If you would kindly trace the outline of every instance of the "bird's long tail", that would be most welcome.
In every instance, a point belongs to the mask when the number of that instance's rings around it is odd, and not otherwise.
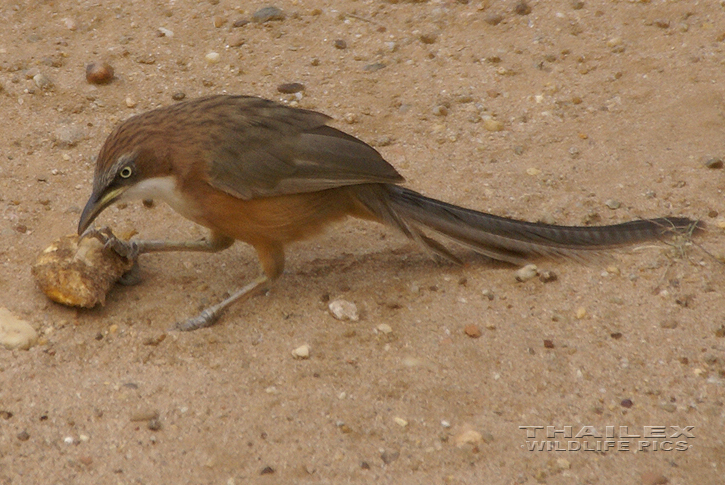
[[[464,208],[426,197],[409,189],[390,184],[372,184],[358,187],[357,199],[380,220],[399,229],[409,237],[440,256],[457,261],[456,257],[443,245],[426,234],[425,229],[434,232],[493,259],[520,264],[536,256],[560,256],[577,259],[586,259],[587,254],[600,250],[657,239],[677,233],[692,233],[702,228],[702,223],[685,218],[671,217],[631,221],[619,224],[602,226],[562,226],[521,221],[497,216]]]

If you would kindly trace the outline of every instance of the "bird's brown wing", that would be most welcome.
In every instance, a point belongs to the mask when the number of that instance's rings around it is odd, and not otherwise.
[[[225,123],[220,126],[213,147],[209,147],[208,172],[211,185],[236,197],[244,199],[310,192],[350,185],[379,182],[388,183],[399,183],[404,180],[391,165],[372,147],[355,138],[327,125],[329,117],[316,112],[288,107],[259,98],[239,97],[218,106],[226,111]]]

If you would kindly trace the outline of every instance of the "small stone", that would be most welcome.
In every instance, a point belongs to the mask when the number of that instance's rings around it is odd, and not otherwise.
[[[554,344],[553,340],[549,339],[544,339],[543,343],[544,347],[544,348],[551,349],[555,348],[555,344]]]
[[[529,264],[516,271],[515,275],[515,279],[520,282],[524,282],[530,280],[534,278],[538,275],[538,267],[534,264]]]
[[[620,403],[621,406],[625,408],[631,408],[633,405],[633,401],[630,399],[623,399]]]
[[[482,434],[474,430],[470,429],[466,429],[458,433],[454,438],[454,442],[456,447],[461,448],[467,445],[472,445],[474,446],[481,443],[483,439]]]
[[[376,328],[377,331],[383,334],[388,334],[392,333],[393,330],[390,325],[386,324],[379,324]]]
[[[399,426],[405,428],[408,424],[407,420],[404,419],[399,417],[394,417],[394,422]]]
[[[304,84],[296,82],[291,83],[284,83],[277,86],[277,91],[284,94],[292,94],[304,91],[305,89]]]
[[[184,99],[186,95],[185,94],[184,92],[176,92],[172,94],[172,99],[176,101],[180,101]]]
[[[305,344],[298,347],[292,351],[292,356],[296,359],[304,360],[309,358],[310,354],[310,346],[306,344]]]
[[[488,289],[486,289],[482,291],[482,296],[490,301],[493,301],[495,297],[495,296],[492,290]]]
[[[668,329],[673,329],[677,328],[679,324],[677,320],[673,319],[669,319],[660,323],[661,328]]]
[[[482,333],[480,329],[477,325],[473,324],[469,324],[464,327],[464,333],[471,338],[477,338],[481,337]]]
[[[252,21],[258,23],[263,23],[271,21],[281,21],[285,19],[285,13],[279,8],[273,6],[270,6],[259,9],[252,15]]]
[[[676,411],[677,410],[677,406],[673,403],[670,402],[660,403],[659,407],[663,410],[667,412],[672,413]]]
[[[158,29],[158,33],[159,37],[163,37],[172,38],[174,37],[174,32],[171,30],[167,28],[163,27],[159,27]]]
[[[157,418],[152,418],[154,419],[150,419],[147,423],[147,427],[149,430],[156,431],[160,430],[162,427],[161,421]]]
[[[21,441],[28,441],[30,437],[29,433],[27,431],[23,430],[17,434],[17,439]]]
[[[665,29],[669,28],[670,26],[670,21],[666,19],[658,19],[654,21],[654,25],[660,28]]]
[[[29,323],[14,316],[10,311],[5,308],[0,308],[0,345],[9,350],[19,349],[20,350],[27,350],[38,342],[38,335],[34,328]]]
[[[396,451],[394,452],[387,451],[383,451],[381,454],[381,458],[383,462],[387,465],[391,464],[392,463],[398,459],[400,455],[400,453]]]
[[[419,36],[420,41],[424,44],[431,44],[435,43],[438,37],[438,33],[426,33],[428,34],[423,34]]]
[[[580,307],[578,308],[577,308],[575,313],[575,317],[580,320],[584,318],[587,315],[587,311],[585,307]]]
[[[490,25],[495,26],[499,24],[503,21],[504,18],[502,14],[497,13],[493,13],[488,15],[487,15],[484,20],[484,21]]]
[[[242,18],[234,21],[232,25],[235,29],[236,28],[242,27],[250,23],[250,20],[243,18]]]
[[[343,50],[347,48],[347,44],[345,40],[341,39],[336,39],[335,41],[334,39],[333,45],[336,49]]]
[[[339,320],[359,321],[359,314],[356,305],[352,302],[346,300],[338,299],[329,303],[328,307],[333,317]]]
[[[377,62],[369,64],[368,64],[363,67],[364,72],[374,72],[382,69],[386,67],[386,64],[381,62]]]
[[[215,28],[219,28],[223,26],[227,21],[226,17],[220,16],[213,16],[212,18],[212,22]]]
[[[539,272],[539,280],[544,283],[548,283],[556,281],[558,279],[558,275],[554,272],[549,270],[544,270]]]
[[[235,32],[231,34],[230,35],[227,40],[227,45],[230,47],[239,47],[245,43],[246,41],[245,37],[243,36],[241,32]]]
[[[205,55],[205,59],[207,63],[211,64],[215,64],[219,62],[221,58],[220,54],[216,52],[210,52]]]
[[[435,107],[434,107],[432,111],[433,115],[442,117],[447,116],[448,112],[448,108],[444,105],[439,105]]]
[[[607,46],[611,48],[623,45],[623,41],[622,37],[612,37],[614,38],[610,38],[607,42]]]
[[[669,483],[669,479],[663,475],[656,472],[646,472],[641,475],[642,485],[665,485]]]
[[[100,85],[110,83],[114,77],[114,70],[112,66],[106,62],[98,63],[94,63],[87,64],[86,69],[86,79],[88,83]]]
[[[532,10],[530,6],[525,1],[521,0],[514,6],[514,12],[518,15],[522,15],[522,16],[530,14]]]
[[[486,130],[492,132],[496,132],[504,130],[504,124],[500,121],[496,120],[492,118],[487,118],[483,120],[483,125]]]
[[[266,466],[260,471],[260,475],[267,475],[274,474],[275,472],[275,470],[270,466]]]
[[[613,210],[614,210],[618,209],[621,205],[622,204],[618,201],[614,199],[609,199],[605,201],[605,205],[609,208]]]
[[[54,84],[51,79],[44,74],[39,73],[33,76],[33,80],[37,87],[44,91],[53,90]]]
[[[719,157],[706,157],[703,161],[703,163],[706,168],[713,169],[719,169],[723,168],[723,159]]]
[[[131,96],[127,96],[125,99],[125,103],[128,108],[135,108],[137,105],[137,101]]]
[[[541,174],[541,170],[535,167],[530,167],[526,169],[526,171],[527,175],[534,176],[540,175]]]
[[[133,413],[130,417],[130,421],[134,422],[147,421],[159,418],[159,411],[155,410],[148,409],[144,410],[140,410]]]
[[[563,458],[558,458],[556,461],[556,465],[557,469],[562,470],[567,470],[571,468],[571,464],[567,459]]]

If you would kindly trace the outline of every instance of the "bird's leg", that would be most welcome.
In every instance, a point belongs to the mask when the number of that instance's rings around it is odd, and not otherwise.
[[[137,259],[139,255],[146,253],[157,252],[189,251],[204,252],[218,252],[227,248],[233,244],[234,239],[217,233],[212,232],[211,237],[198,240],[183,241],[150,240],[128,241],[119,240],[107,226],[101,229],[90,228],[83,233],[81,238],[90,237],[94,237],[104,244],[104,248],[112,250],[122,257],[133,260]]]
[[[243,287],[227,298],[216,304],[205,309],[196,316],[175,324],[172,330],[187,331],[191,331],[211,326],[215,323],[227,307],[238,301],[244,301],[251,297],[268,291],[271,284],[271,280],[266,275],[262,275]]]
[[[258,256],[263,274],[222,301],[202,311],[199,315],[176,324],[174,329],[184,331],[192,331],[213,325],[219,317],[229,306],[238,301],[243,301],[255,295],[266,293],[270,288],[273,282],[283,274],[285,260],[283,244],[275,241],[257,241],[254,246]]]

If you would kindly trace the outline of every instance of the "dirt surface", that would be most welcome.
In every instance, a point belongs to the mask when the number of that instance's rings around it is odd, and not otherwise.
[[[285,19],[241,25],[266,3],[176,1],[166,2],[47,1],[0,5],[0,208],[0,305],[31,324],[41,337],[29,351],[0,349],[0,484],[143,483],[642,484],[721,484],[725,475],[725,313],[723,265],[705,252],[722,255],[724,170],[705,168],[702,160],[725,156],[725,9],[719,1],[532,1],[527,9],[512,2],[279,1]],[[465,268],[433,262],[414,245],[383,227],[350,220],[323,236],[288,248],[287,272],[269,294],[233,308],[217,326],[191,333],[166,332],[172,326],[257,275],[255,253],[241,243],[218,255],[161,254],[142,257],[142,284],[113,288],[104,307],[79,311],[49,302],[36,287],[29,270],[38,253],[56,238],[74,231],[91,187],[95,155],[112,127],[133,114],[172,103],[177,92],[189,98],[215,93],[252,94],[324,112],[335,118],[334,125],[374,145],[406,177],[408,186],[439,199],[505,216],[570,224],[605,224],[668,214],[703,219],[709,228],[691,244],[653,244],[617,252],[605,262],[536,261],[559,279],[516,282],[513,268],[460,251]],[[98,222],[148,238],[198,238],[205,232],[161,205],[148,209],[139,202],[107,209]],[[85,65],[108,61],[116,72],[110,85],[87,84]],[[328,301],[340,298],[357,304],[360,321],[338,321],[329,314]],[[546,439],[546,426],[554,426],[561,451],[528,451]],[[303,82],[303,95],[280,94],[278,85]],[[307,343],[309,359],[294,359],[291,352]]]

